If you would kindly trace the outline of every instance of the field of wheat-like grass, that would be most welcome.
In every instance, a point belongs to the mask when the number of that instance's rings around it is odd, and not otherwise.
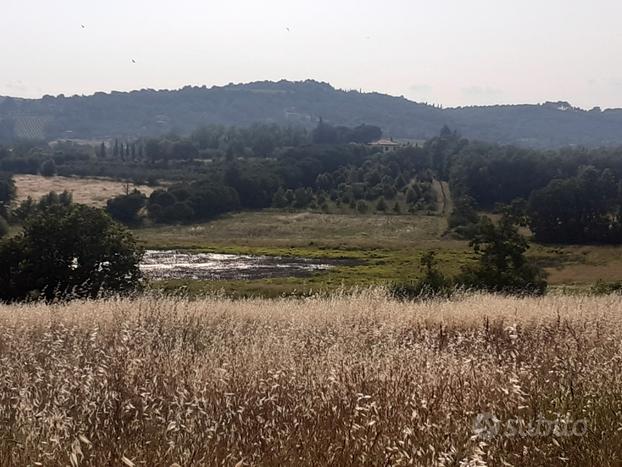
[[[0,466],[53,465],[125,465],[129,466],[252,465],[494,465],[620,465],[622,461],[622,297],[554,297],[517,299],[474,295],[454,302],[401,303],[387,299],[381,291],[368,291],[329,298],[233,301],[218,297],[194,301],[147,297],[70,303],[0,306]]]

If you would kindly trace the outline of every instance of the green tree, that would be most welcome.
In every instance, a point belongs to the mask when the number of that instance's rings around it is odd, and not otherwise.
[[[150,162],[154,163],[159,160],[163,157],[162,150],[161,146],[158,140],[154,139],[150,139],[145,143],[144,150],[145,156]]]
[[[105,159],[107,154],[105,142],[102,142],[97,153],[97,157],[100,159]]]
[[[367,204],[364,200],[359,200],[357,204],[356,203],[356,208],[359,213],[363,214],[368,212],[369,208]]]
[[[9,231],[9,227],[8,223],[4,217],[2,216],[0,216],[0,238],[1,238],[7,235]]]
[[[407,203],[412,204],[416,203],[419,197],[417,193],[413,187],[409,187],[406,193],[406,199]]]
[[[576,177],[552,180],[546,187],[535,191],[531,194],[527,209],[530,226],[537,240],[546,243],[618,243],[622,241],[618,199],[615,180],[611,171],[606,170],[600,174],[592,167],[587,167]]]
[[[82,297],[95,297],[101,293],[120,293],[133,290],[138,284],[141,276],[138,264],[143,254],[130,233],[114,221],[102,210],[82,205],[55,206],[30,218],[25,225],[23,233],[0,243],[0,263],[4,265],[0,270],[0,300],[10,301],[41,297],[47,299]]]
[[[56,207],[69,207],[73,202],[72,194],[70,192],[66,191],[59,193],[52,191],[47,194],[42,196],[37,202],[30,196],[25,200],[20,203],[18,207],[13,210],[12,217],[18,221],[24,222],[34,215]]]
[[[275,193],[273,196],[272,205],[276,208],[282,209],[288,206],[288,201],[285,195],[285,189],[284,191],[282,187],[279,187],[279,188]]]
[[[0,173],[0,215],[6,217],[8,213],[10,204],[14,199],[16,195],[16,189],[14,181],[11,175],[5,174]]]
[[[311,189],[307,188],[306,189],[301,187],[296,189],[294,193],[295,197],[294,202],[294,207],[299,208],[303,208],[308,207],[313,199],[313,194]]]
[[[483,216],[470,243],[478,259],[477,264],[464,267],[458,278],[459,283],[469,288],[480,289],[492,292],[540,294],[544,292],[547,286],[544,271],[529,261],[525,255],[529,247],[528,241],[519,232],[515,217],[506,211],[496,225],[490,218]]]
[[[51,177],[55,175],[56,175],[56,165],[53,159],[48,159],[42,163],[40,170],[41,175],[45,177]]]
[[[448,227],[456,233],[460,238],[470,238],[477,229],[477,226],[479,222],[479,217],[475,209],[473,200],[469,196],[465,196],[455,199],[453,208],[448,219]]]
[[[146,202],[146,196],[138,190],[136,190],[126,195],[121,195],[108,200],[106,209],[112,218],[126,224],[134,224],[138,222],[138,215],[141,209],[145,208]]]

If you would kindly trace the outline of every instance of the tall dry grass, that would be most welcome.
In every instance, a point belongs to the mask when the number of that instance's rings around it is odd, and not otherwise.
[[[63,305],[0,306],[0,466],[43,465],[408,465],[620,465],[622,461],[622,318],[621,297],[559,297],[516,299],[474,295],[458,302],[404,304],[387,299],[381,291],[369,291],[356,296],[272,301],[231,301],[219,298],[197,301],[145,298],[74,303]],[[516,420],[519,436],[506,431],[492,437],[473,430],[473,420],[480,413],[492,413],[501,421]],[[541,419],[556,420],[555,431],[536,435],[525,430]],[[564,435],[564,425],[585,419],[586,431],[582,436]]]

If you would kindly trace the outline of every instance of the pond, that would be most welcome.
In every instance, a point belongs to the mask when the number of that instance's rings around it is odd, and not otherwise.
[[[147,250],[140,267],[146,277],[157,280],[174,279],[221,280],[240,280],[263,279],[282,277],[303,277],[308,276],[318,271],[325,271],[338,266],[349,265],[354,265],[356,261],[344,259],[317,259],[298,257],[260,256],[173,251]]]

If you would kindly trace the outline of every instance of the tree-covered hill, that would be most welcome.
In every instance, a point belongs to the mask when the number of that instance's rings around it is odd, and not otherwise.
[[[566,103],[547,103],[539,105],[472,107],[443,109],[384,94],[338,90],[327,84],[314,81],[295,82],[281,81],[230,85],[219,87],[188,87],[178,90],[144,90],[128,92],[97,93],[91,96],[45,96],[40,99],[0,98],[0,142],[9,142],[19,138],[42,139],[94,139],[161,135],[171,131],[188,132],[200,125],[217,124],[242,126],[257,122],[271,122],[283,125],[314,127],[320,117],[330,123],[352,127],[364,123],[380,126],[389,137],[414,139],[432,138],[443,125],[448,125],[468,138],[542,148],[575,145],[593,146],[622,144],[622,109],[586,111],[574,108]]]

